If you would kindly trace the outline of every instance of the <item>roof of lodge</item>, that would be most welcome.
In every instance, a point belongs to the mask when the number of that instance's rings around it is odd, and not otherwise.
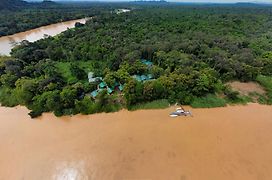
[[[141,58],[141,62],[146,65],[148,66],[152,66],[153,64],[150,60],[142,59]]]
[[[99,85],[100,88],[105,88],[107,86],[105,82],[102,81]]]
[[[110,95],[113,91],[113,89],[108,87],[107,90],[107,91]]]
[[[95,90],[91,92],[91,96],[95,98],[98,94],[98,92],[99,91]]]
[[[141,81],[145,81],[152,80],[153,79],[153,75],[151,74],[147,74],[149,75],[133,75],[132,77],[138,81],[141,82]]]
[[[124,88],[124,87],[121,83],[118,87],[118,88],[121,92]]]

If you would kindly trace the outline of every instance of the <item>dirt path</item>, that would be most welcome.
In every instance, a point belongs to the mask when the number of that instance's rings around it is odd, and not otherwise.
[[[233,106],[224,108],[204,109],[193,109],[194,117],[182,117],[174,119],[167,116],[174,108],[159,110],[146,110],[131,112],[123,111],[111,114],[101,114],[89,116],[79,116],[57,118],[50,114],[46,114],[36,120],[31,120],[27,115],[27,110],[21,107],[15,108],[8,108],[0,107],[0,180],[48,180],[52,179],[61,180],[87,180],[91,179],[108,180],[114,179],[119,180],[125,179],[142,180],[221,180],[272,180],[272,174],[272,106],[266,106],[255,104],[251,104],[247,106]]]
[[[257,93],[261,95],[264,95],[265,93],[265,91],[258,83],[254,82],[247,82],[247,83],[235,81],[227,84],[230,85],[232,89],[239,92],[240,94],[248,96],[246,95],[249,95],[251,93]]]

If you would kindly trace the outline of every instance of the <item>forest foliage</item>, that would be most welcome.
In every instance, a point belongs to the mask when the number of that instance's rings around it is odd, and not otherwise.
[[[19,0],[0,0],[0,37],[2,36],[9,35],[24,31],[51,24],[65,21],[72,20],[99,15],[104,12],[109,11],[113,8],[112,7],[104,4],[94,3],[65,3],[43,2],[27,3],[27,2]],[[6,3],[1,3],[3,1]]]
[[[268,77],[272,75],[272,14],[270,8],[262,7],[210,6],[181,6],[177,5],[153,6],[131,6],[135,9],[128,13],[117,14],[109,12],[98,15],[91,19],[83,26],[68,30],[58,36],[45,39],[32,43],[26,43],[13,49],[10,58],[1,61],[0,68],[1,81],[0,100],[3,105],[11,105],[20,104],[25,105],[32,110],[30,116],[35,117],[43,112],[52,111],[57,115],[82,113],[86,114],[116,111],[123,107],[131,108],[135,105],[162,99],[167,99],[169,103],[192,104],[200,108],[203,103],[211,103],[211,107],[218,105],[224,106],[226,102],[215,95],[220,94],[233,101],[239,96],[223,85],[230,80],[255,81],[257,77]],[[101,76],[110,87],[115,81],[124,84],[124,91],[110,94],[102,90],[94,100],[89,93],[94,90],[99,82],[89,83],[87,76],[88,71],[93,71],[96,76]],[[136,74],[148,74],[149,72],[156,78],[152,81],[140,82],[131,77]],[[140,59],[148,59],[154,63],[151,68],[141,63]],[[16,98],[10,103],[5,99],[12,96]],[[259,78],[258,81],[265,83],[270,79]]]

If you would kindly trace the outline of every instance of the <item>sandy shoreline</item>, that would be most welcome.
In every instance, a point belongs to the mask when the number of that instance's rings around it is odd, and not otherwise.
[[[12,108],[0,107],[0,180],[13,179],[41,180],[54,179],[60,180],[73,179],[139,179],[143,179],[212,180],[259,180],[272,180],[272,140],[272,106],[268,106],[256,104],[250,104],[246,106],[231,106],[224,108],[202,109],[193,109],[194,117],[181,117],[173,119],[168,116],[174,107],[161,110],[143,110],[131,112],[124,110],[120,112],[107,114],[98,114],[87,116],[78,115],[71,117],[56,118],[53,114],[47,113],[34,121],[27,116],[28,110],[22,107]]]

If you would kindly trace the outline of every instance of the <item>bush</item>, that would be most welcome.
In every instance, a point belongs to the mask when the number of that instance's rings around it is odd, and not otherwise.
[[[134,105],[129,107],[129,110],[134,111],[134,110],[145,109],[161,109],[169,107],[169,103],[168,100],[164,99],[160,100],[157,100],[145,103],[142,103]]]
[[[271,76],[267,76],[259,75],[259,77],[258,75],[256,79],[257,81],[257,82],[263,86],[267,92],[267,99],[266,97],[267,101],[266,99],[267,102],[266,103],[271,105],[272,103],[272,78]],[[264,102],[264,101],[263,97],[261,101]]]
[[[234,104],[247,104],[249,102],[253,102],[253,99],[249,96],[237,96],[237,98],[235,99],[227,99],[227,103]]]
[[[97,112],[96,108],[95,110],[95,105],[93,101],[89,96],[85,96],[83,100],[80,101],[76,100],[75,105],[75,107],[78,113],[85,114],[92,114]]]
[[[4,86],[0,88],[0,101],[1,105],[9,107],[13,107],[17,105],[19,105],[18,99],[17,99],[15,95],[14,90],[10,89],[11,88],[5,87]]]
[[[180,91],[182,92],[178,92],[176,96],[177,96],[176,100],[177,99],[179,104],[187,105],[191,103],[194,97],[194,96],[187,91]]]
[[[224,91],[224,93],[228,99],[233,100],[234,100],[238,99],[239,93],[240,92],[234,91],[230,88],[228,86]]]
[[[226,106],[226,101],[224,99],[220,98],[215,95],[210,94],[204,97],[196,98],[195,97],[192,103],[191,104],[192,107],[197,108],[207,108],[218,107],[222,107]]]

